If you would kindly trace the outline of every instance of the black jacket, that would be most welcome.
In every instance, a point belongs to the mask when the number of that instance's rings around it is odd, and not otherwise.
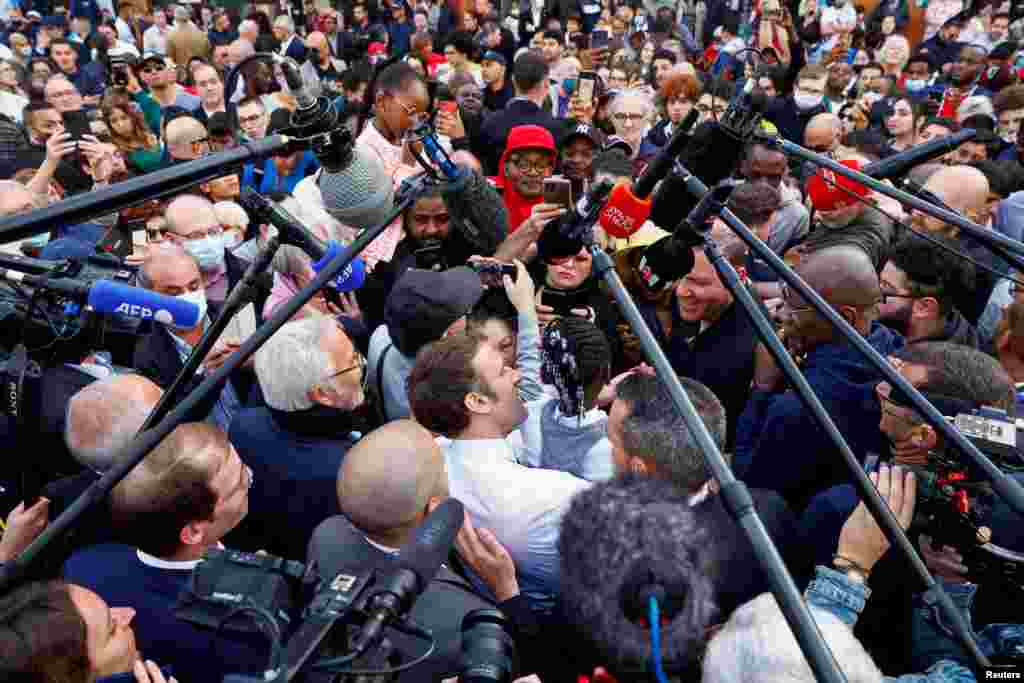
[[[764,117],[776,125],[781,136],[790,141],[800,145],[804,145],[804,133],[807,125],[811,118],[820,113],[824,113],[828,111],[824,104],[820,104],[807,111],[802,111],[797,108],[793,96],[777,97],[770,100],[765,108]]]
[[[477,609],[495,609],[495,605],[474,594],[467,582],[443,565],[438,573],[412,607],[409,617],[432,632],[436,642],[436,649],[427,660],[399,676],[397,681],[434,681],[457,674],[461,648],[461,623],[466,614]],[[308,547],[307,557],[321,577],[332,577],[340,573],[357,573],[363,570],[376,569],[386,572],[397,564],[397,558],[370,544],[365,537],[346,517],[339,515],[327,519],[316,528]],[[424,652],[424,641],[388,629],[385,633],[406,662]]]
[[[499,175],[499,161],[506,147],[509,133],[512,128],[523,125],[538,125],[548,129],[556,142],[561,139],[565,125],[563,121],[558,120],[529,100],[523,99],[512,99],[503,111],[497,112],[485,120],[481,132],[482,147],[487,153],[481,160],[486,175],[491,176]]]
[[[685,322],[680,318],[677,307],[673,305],[673,327],[666,353],[676,373],[703,383],[721,400],[727,415],[727,430],[726,449],[731,451],[735,440],[737,422],[745,407],[754,371],[754,355],[757,339],[752,323],[739,304],[734,302],[710,327],[689,341],[699,330],[698,324]]]

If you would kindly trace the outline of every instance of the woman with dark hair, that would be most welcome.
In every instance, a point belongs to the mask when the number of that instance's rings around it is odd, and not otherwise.
[[[119,91],[108,92],[101,103],[101,115],[108,128],[112,141],[124,155],[129,166],[142,174],[159,168],[163,161],[164,150],[159,138],[148,124],[140,104]],[[158,122],[156,130],[160,130]],[[159,114],[156,119],[159,123]]]
[[[167,679],[153,662],[140,661],[131,624],[136,610],[129,608],[110,608],[102,598],[86,588],[58,581],[27,583],[0,597],[0,679],[21,681],[25,683],[100,683],[130,680],[125,674],[133,674],[136,683],[175,683],[176,678]]]
[[[885,119],[885,127],[891,138],[886,150],[885,157],[906,150],[916,144],[916,131],[921,112],[909,97],[899,97],[893,101],[888,115]]]
[[[52,59],[48,57],[35,57],[29,63],[29,72],[28,76],[29,80],[27,86],[29,100],[41,100],[45,99],[44,94],[45,84],[51,75],[60,73],[60,69]]]
[[[608,416],[597,407],[598,396],[611,377],[611,349],[607,336],[592,323],[580,317],[569,316],[553,320],[545,327],[542,338],[542,358],[541,379],[544,385],[554,388],[556,397],[547,394],[536,402],[536,409],[530,409],[523,430],[524,445],[530,466],[563,471],[590,481],[609,480],[615,473],[611,445],[607,438]]]
[[[27,73],[24,66],[15,60],[6,60],[0,60],[0,91],[24,97],[28,97],[24,87]]]
[[[537,261],[531,265],[531,275],[538,284],[536,299],[539,323],[544,326],[561,317],[576,316],[590,321],[603,331],[612,345],[613,355],[617,357],[619,347],[616,327],[618,320],[617,311],[600,287],[592,269],[592,254],[584,247],[576,254],[567,258],[551,259],[547,262]]]

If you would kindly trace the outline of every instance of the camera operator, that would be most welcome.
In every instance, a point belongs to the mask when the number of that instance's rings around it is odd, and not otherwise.
[[[109,603],[134,608],[136,639],[139,649],[172,668],[183,681],[220,681],[227,672],[261,673],[267,663],[268,644],[263,636],[235,634],[204,629],[175,617],[174,610],[178,597],[201,558],[244,518],[248,510],[248,494],[254,480],[251,470],[244,465],[224,433],[209,424],[189,423],[180,425],[114,488],[109,499],[115,527],[131,545],[103,544],[76,552],[63,567],[65,580],[90,589]]]
[[[385,572],[394,567],[402,546],[409,541],[428,513],[449,496],[444,456],[428,430],[410,420],[396,420],[368,434],[347,453],[338,471],[336,500],[342,514],[330,517],[317,527],[309,544],[308,561],[316,565],[319,576],[328,579],[339,573],[355,573],[373,568]],[[434,680],[457,673],[462,640],[460,628],[464,616],[475,609],[494,608],[494,604],[477,596],[467,582],[443,564],[438,574],[415,603],[409,617],[432,631],[438,647],[427,660],[399,676],[398,681],[419,681]],[[423,641],[389,630],[386,634],[406,662],[423,652]],[[499,601],[515,600],[519,594],[513,571],[511,581],[505,580],[497,597]]]
[[[256,482],[250,494],[250,514],[230,540],[232,545],[248,550],[265,549],[273,554],[293,559],[302,559],[313,530],[323,519],[338,512],[335,485],[339,466],[358,437],[358,421],[353,414],[365,400],[366,361],[335,319],[318,314],[287,323],[255,354],[255,371],[266,405],[241,410],[231,423],[230,438],[243,460],[253,469]]]
[[[819,565],[804,595],[820,630],[849,680],[910,680],[925,681],[976,680],[967,656],[938,617],[934,596],[919,593],[915,598],[913,633],[910,649],[917,675],[896,678],[885,677],[854,633],[854,627],[873,590],[867,585],[873,569],[888,549],[890,543],[862,502],[845,522],[831,566]],[[703,662],[703,682],[712,683],[775,681],[781,674],[794,681],[814,681],[814,676],[773,597],[766,593],[737,610],[709,644]],[[882,465],[878,472],[870,475],[882,497],[904,529],[910,527],[917,499],[917,480],[911,472]],[[986,655],[1010,654],[1024,633],[1021,624],[991,624],[976,634],[978,644]],[[969,606],[977,587],[972,584],[951,582],[941,576],[937,579],[969,621]],[[933,559],[928,561],[933,570],[938,568]],[[908,582],[901,585],[901,590],[916,583]]]

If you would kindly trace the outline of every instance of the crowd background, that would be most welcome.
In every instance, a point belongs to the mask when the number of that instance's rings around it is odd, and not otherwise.
[[[984,227],[1021,241],[1024,228],[1024,4],[991,0],[657,0],[482,0],[150,5],[147,0],[0,0],[0,217],[16,215],[286,130],[296,103],[279,68],[250,56],[267,51],[290,57],[395,188],[419,171],[410,131],[429,121],[447,152],[479,183],[473,199],[495,216],[482,222],[453,188],[436,189],[417,201],[364,251],[369,277],[354,293],[317,297],[232,375],[33,568],[33,581],[0,596],[0,678],[44,683],[218,681],[230,672],[261,672],[269,649],[261,635],[217,631],[176,617],[177,598],[208,549],[224,546],[312,562],[323,576],[364,566],[388,567],[427,513],[450,496],[468,511],[454,551],[412,612],[438,639],[435,653],[400,680],[442,680],[458,675],[462,617],[476,609],[500,608],[519,651],[520,672],[549,681],[647,680],[652,666],[647,608],[621,596],[650,574],[664,584],[659,653],[672,680],[813,680],[750,547],[732,520],[699,450],[582,250],[564,259],[544,256],[543,229],[565,213],[564,186],[577,199],[599,179],[630,183],[695,109],[699,126],[722,115],[747,85],[767,96],[763,128],[856,169],[969,127],[975,138],[897,178]],[[668,278],[648,267],[676,226],[647,223],[629,239],[597,235],[717,443],[752,492],[758,510],[849,680],[968,681],[976,676],[935,605],[864,509],[834,447],[795,396],[702,250],[693,248],[693,267]],[[320,193],[321,164],[311,151],[289,151],[253,161],[186,191],[7,246],[28,256],[52,261],[112,257],[132,268],[138,286],[198,304],[202,322],[190,330],[149,322],[108,338],[31,348],[45,369],[37,399],[20,421],[4,417],[2,562],[11,560],[105,470],[146,419],[271,233],[237,203],[245,186],[278,201],[323,239],[349,243],[359,234]],[[1024,381],[1024,293],[1010,264],[950,226],[755,141],[737,159],[728,205],[913,385],[950,416],[988,406],[1015,420]],[[903,396],[716,219],[708,230],[779,328],[787,347],[931,569],[971,622],[984,651],[1019,662],[1023,589],[1015,574],[986,566],[984,552],[921,515],[931,476],[957,457]],[[252,330],[314,277],[309,256],[288,245],[278,251],[257,297],[207,356],[190,387],[223,364]],[[996,545],[1024,552],[1021,520],[982,483],[963,497]],[[395,649],[408,660],[421,652],[417,641],[392,632]],[[492,260],[515,265],[516,277],[478,273]],[[6,306],[3,327],[20,330],[15,307]],[[27,471],[43,489],[37,501],[25,486]],[[1016,477],[1022,469],[1013,457],[998,462]],[[241,74],[233,93],[224,84],[235,66]]]

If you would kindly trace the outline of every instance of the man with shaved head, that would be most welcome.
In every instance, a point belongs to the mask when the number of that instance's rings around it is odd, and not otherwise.
[[[787,391],[782,373],[762,346],[758,348],[750,400],[739,422],[735,458],[737,475],[750,486],[778,491],[798,511],[815,492],[844,481],[850,476],[835,448],[793,391]],[[802,359],[802,372],[857,456],[883,451],[878,428],[879,408],[872,391],[881,376],[844,337],[799,294],[786,286],[782,290],[784,323],[781,333],[791,353]],[[858,246],[833,246],[808,254],[797,267],[798,274],[879,353],[886,356],[903,347],[903,338],[876,322],[881,295],[878,276],[871,258]],[[799,449],[794,448],[794,439],[799,439]]]
[[[966,218],[980,225],[985,225],[988,218],[988,201],[990,186],[986,175],[972,166],[955,165],[943,167],[933,173],[924,185],[925,189],[933,193],[942,203]],[[960,234],[959,229],[941,220],[915,210],[911,214],[911,225],[918,230],[952,238],[959,241],[959,250],[968,254],[980,262],[1003,272],[1008,271],[1008,266],[983,245],[979,244]],[[976,324],[984,309],[995,283],[995,277],[981,269],[977,269],[974,289],[959,288],[953,293],[955,306],[971,324]]]
[[[368,434],[347,453],[337,476],[338,501],[342,514],[327,519],[314,532],[307,555],[307,561],[315,564],[320,577],[330,577],[342,572],[354,573],[373,568],[386,572],[396,565],[400,552],[430,511],[448,497],[448,481],[444,457],[429,430],[410,420],[396,420]],[[461,641],[460,628],[463,617],[472,610],[495,607],[477,596],[463,579],[443,565],[438,574],[415,603],[410,614],[411,618],[432,631],[437,644],[435,651],[426,661],[403,674],[398,681],[436,680],[457,674]],[[406,660],[423,652],[422,641],[389,630],[386,634]],[[508,614],[509,604],[524,600],[517,596],[498,605]]]
[[[813,151],[836,159],[840,148],[840,142],[842,135],[842,122],[836,114],[825,112],[816,115],[810,119],[804,132],[804,146]],[[817,171],[817,166],[808,161],[802,165],[801,174],[801,181],[804,182]]]

